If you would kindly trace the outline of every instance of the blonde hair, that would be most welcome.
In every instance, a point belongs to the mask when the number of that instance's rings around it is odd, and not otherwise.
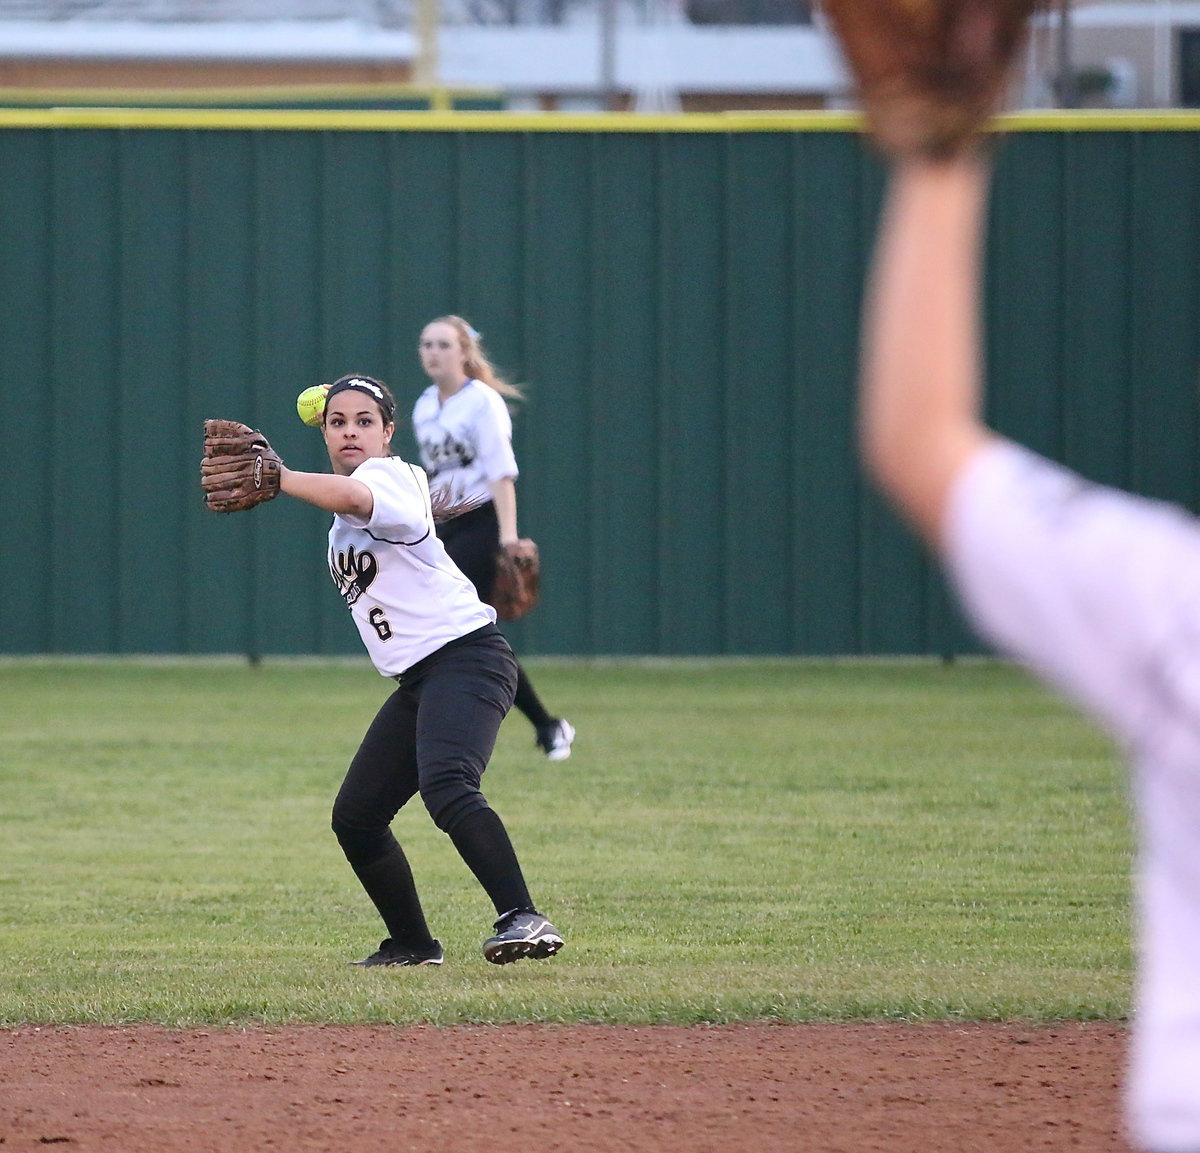
[[[438,317],[428,323],[443,323],[455,328],[464,354],[464,368],[469,377],[480,380],[507,399],[522,400],[524,395],[520,388],[500,378],[483,348],[480,334],[462,317],[451,314]]]

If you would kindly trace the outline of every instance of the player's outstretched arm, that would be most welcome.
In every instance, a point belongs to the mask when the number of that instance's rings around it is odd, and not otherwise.
[[[365,484],[349,476],[326,473],[301,472],[284,467],[281,472],[280,487],[282,492],[335,514],[346,514],[364,518],[369,517],[374,509],[374,499],[371,489]]]
[[[1047,0],[821,0],[849,68],[872,141],[891,165],[888,199],[881,224],[864,321],[860,408],[862,453],[867,469],[915,528],[935,547],[941,545],[945,509],[952,482],[989,437],[978,416],[981,381],[979,290],[983,226],[989,173],[983,136],[1003,100],[1013,63],[1028,33],[1029,18]]]
[[[873,263],[864,314],[859,404],[860,449],[865,467],[901,513],[932,546],[940,548],[945,510],[952,485],[968,461],[991,438],[980,417],[982,378],[980,291],[984,221],[989,177],[988,161],[971,150],[948,160],[903,159],[893,165]]]

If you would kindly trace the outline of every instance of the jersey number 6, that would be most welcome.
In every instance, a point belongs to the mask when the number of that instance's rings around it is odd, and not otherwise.
[[[371,625],[375,630],[382,641],[390,640],[393,634],[390,625],[385,616],[383,610],[379,607],[375,607],[368,613],[368,619]]]

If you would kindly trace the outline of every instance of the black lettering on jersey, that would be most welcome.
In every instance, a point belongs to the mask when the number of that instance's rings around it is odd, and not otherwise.
[[[349,606],[354,605],[372,583],[378,574],[378,563],[374,555],[368,551],[359,552],[351,546],[343,552],[330,552],[329,565],[332,578]]]
[[[457,441],[448,432],[440,443],[431,439],[422,441],[420,448],[429,465],[427,470],[432,476],[452,468],[466,468],[473,463],[477,455],[474,446]]]

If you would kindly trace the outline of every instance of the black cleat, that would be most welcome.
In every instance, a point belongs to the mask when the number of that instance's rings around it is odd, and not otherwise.
[[[440,943],[434,940],[431,951],[419,952],[396,945],[391,938],[382,941],[379,950],[362,960],[348,963],[363,967],[388,966],[442,965],[445,956]]]
[[[575,730],[571,723],[563,719],[557,719],[537,729],[536,743],[550,761],[559,761],[567,759],[571,754],[571,747],[575,737]]]
[[[564,941],[552,924],[538,912],[526,910],[512,910],[500,917],[495,923],[495,935],[484,942],[483,951],[485,958],[493,964],[507,964],[524,958],[541,959],[551,957],[563,947]]]

